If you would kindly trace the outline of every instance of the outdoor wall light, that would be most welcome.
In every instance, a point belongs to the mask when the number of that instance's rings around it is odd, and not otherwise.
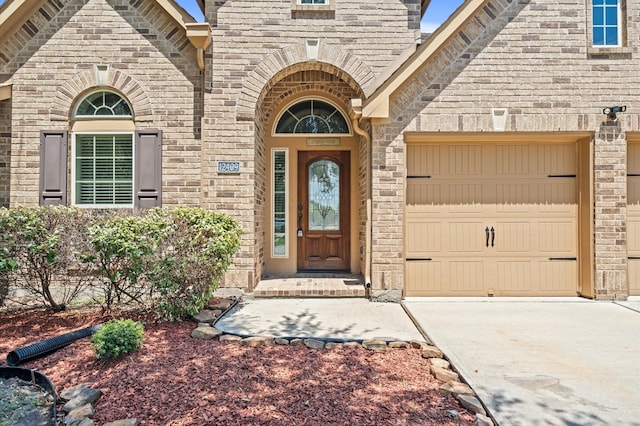
[[[611,107],[607,107],[603,108],[602,113],[606,115],[607,115],[610,120],[616,120],[616,114],[620,112],[625,112],[626,110],[626,106],[613,106]]]

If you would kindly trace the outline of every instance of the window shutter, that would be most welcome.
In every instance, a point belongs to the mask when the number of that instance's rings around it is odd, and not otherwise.
[[[67,143],[68,135],[67,131],[40,131],[40,181],[39,185],[40,189],[39,200],[39,205],[67,205]]]
[[[136,208],[143,208],[160,207],[162,203],[162,132],[158,130],[146,130],[142,131],[136,131],[135,150],[135,156],[134,200],[134,204]]]

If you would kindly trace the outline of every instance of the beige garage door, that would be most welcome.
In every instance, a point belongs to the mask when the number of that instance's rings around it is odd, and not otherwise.
[[[406,296],[468,296],[493,294],[497,296],[575,295],[577,287],[577,228],[576,143],[530,144],[502,143],[412,143],[407,146],[407,197],[405,234],[406,274]]]
[[[628,275],[630,295],[640,296],[640,143],[637,142],[628,144],[628,180],[627,231],[628,257],[629,255],[628,268]]]

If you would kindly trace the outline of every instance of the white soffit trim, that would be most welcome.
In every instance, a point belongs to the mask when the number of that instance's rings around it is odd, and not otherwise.
[[[418,71],[418,69],[438,51],[452,36],[458,32],[461,28],[488,0],[466,0],[464,4],[455,11],[444,24],[439,27],[420,47],[411,58],[404,62],[392,76],[383,84],[376,91],[365,103],[363,109],[363,118],[379,118],[383,119],[389,117],[389,97],[405,82]]]

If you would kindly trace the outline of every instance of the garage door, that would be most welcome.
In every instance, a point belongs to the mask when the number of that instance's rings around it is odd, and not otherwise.
[[[629,258],[628,265],[629,295],[640,296],[640,143],[636,142],[628,144],[628,180],[627,228],[628,236],[627,234],[628,254]]]
[[[493,294],[497,296],[576,295],[577,283],[577,224],[576,143],[531,144],[501,143],[414,143],[407,145],[407,197],[405,233],[406,275],[406,296],[482,296]]]

